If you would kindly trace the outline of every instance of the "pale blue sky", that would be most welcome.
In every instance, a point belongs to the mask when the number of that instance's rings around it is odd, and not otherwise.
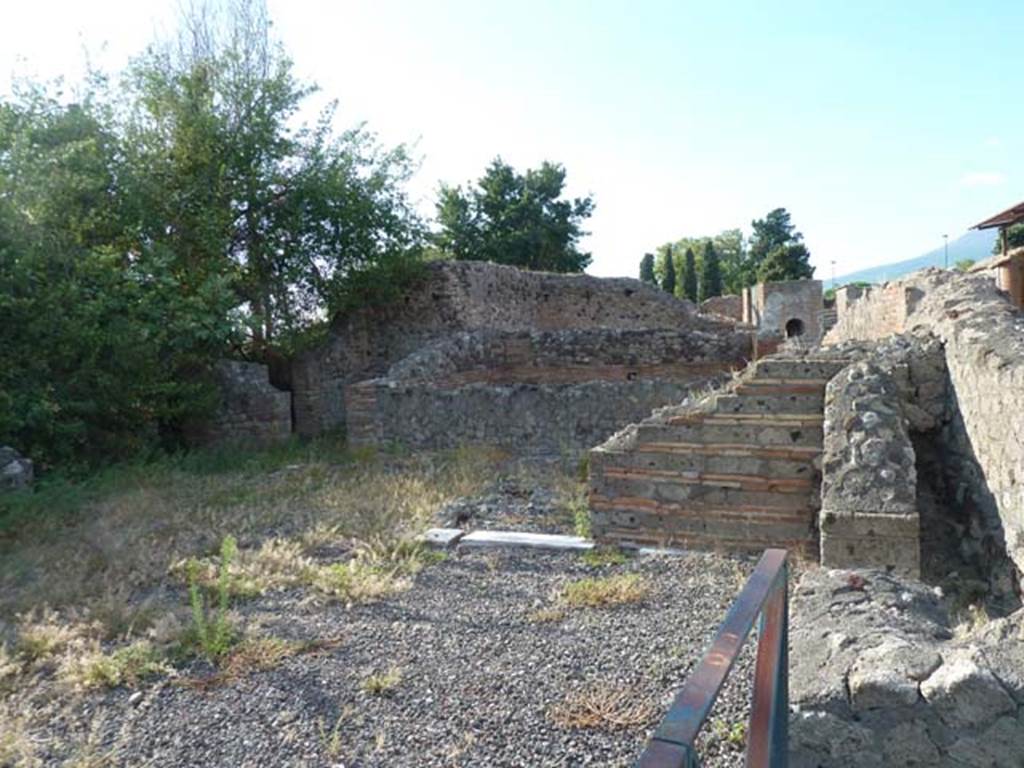
[[[476,177],[497,153],[521,168],[548,159],[566,164],[572,193],[592,192],[597,204],[586,246],[593,251],[595,275],[634,274],[642,253],[671,238],[711,234],[731,226],[743,227],[775,206],[786,206],[805,235],[820,277],[828,278],[834,258],[838,274],[918,255],[986,216],[1024,199],[1024,105],[1016,78],[1024,71],[1024,3],[1005,1],[715,2],[473,2],[466,0],[343,2],[269,0],[271,15],[302,76],[318,81],[326,95],[339,98],[342,125],[364,120],[388,142],[417,141],[423,164],[412,189],[428,213],[439,180],[457,182]],[[106,66],[118,67],[158,31],[172,28],[178,0],[93,0],[87,3],[37,0],[6,7],[0,33],[0,91],[12,70],[48,75],[80,72],[83,43]]]

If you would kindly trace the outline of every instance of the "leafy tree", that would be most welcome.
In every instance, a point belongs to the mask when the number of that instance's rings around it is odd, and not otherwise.
[[[958,271],[962,272],[966,272],[976,263],[974,259],[966,258],[968,259],[964,259],[956,261],[954,268]]]
[[[712,241],[708,239],[704,246],[700,279],[700,296],[702,300],[721,295],[723,284],[719,257]]]
[[[683,296],[691,301],[698,302],[698,282],[695,256],[692,248],[687,247],[685,253],[682,281],[683,291]]]
[[[215,391],[207,375],[211,361],[234,341],[234,328],[229,315],[237,300],[225,281],[214,277],[198,278],[186,293],[173,272],[171,255],[163,249],[126,250],[135,233],[124,213],[130,206],[117,185],[121,154],[119,142],[104,126],[105,113],[90,99],[63,106],[41,88],[26,88],[0,108],[0,443],[13,442],[43,466],[126,456],[152,446],[178,433],[192,419],[204,417],[215,404]]]
[[[749,251],[751,259],[758,268],[767,258],[770,253],[781,246],[801,242],[803,238],[802,234],[796,231],[795,227],[791,222],[791,214],[784,208],[778,208],[771,211],[763,218],[752,222],[753,233],[751,238]]]
[[[643,282],[656,285],[656,281],[654,269],[654,255],[651,253],[645,253],[640,263],[639,278]]]
[[[1024,247],[1024,223],[1020,223],[1009,226],[1006,233],[1007,243],[1007,248],[1010,250],[1020,247]],[[995,255],[1001,254],[1003,246],[1002,240],[1002,236],[997,237],[991,252]]]
[[[761,263],[758,272],[758,278],[760,282],[793,280],[813,277],[814,269],[809,263],[809,252],[803,243],[793,243],[786,245],[778,246],[769,253],[767,258]]]
[[[586,234],[581,225],[592,214],[594,206],[591,198],[562,199],[566,173],[561,165],[545,162],[539,168],[520,173],[499,158],[495,159],[475,185],[466,189],[442,185],[437,206],[437,216],[441,229],[435,239],[440,248],[457,259],[488,261],[516,266],[527,269],[560,272],[581,272],[590,264],[591,255],[577,250],[578,241]]]
[[[803,237],[791,222],[791,216],[785,208],[778,208],[769,212],[764,219],[752,221],[753,232],[750,245],[749,256],[752,266],[756,268],[757,279],[762,282],[767,281],[779,281],[813,277],[814,268],[809,265],[809,252],[802,241]]]
[[[666,253],[664,273],[661,284],[662,289],[666,292],[675,295],[676,287],[676,273],[671,245],[669,246]]]

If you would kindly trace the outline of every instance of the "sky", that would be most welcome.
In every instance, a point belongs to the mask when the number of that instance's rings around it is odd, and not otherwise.
[[[1024,4],[1018,0],[729,1],[474,0],[268,0],[270,15],[300,77],[318,83],[322,96],[338,99],[338,129],[363,121],[386,143],[412,143],[422,163],[410,189],[424,212],[431,215],[439,182],[464,183],[477,178],[496,155],[522,170],[549,159],[567,167],[569,195],[592,194],[597,205],[582,246],[593,253],[593,275],[636,275],[640,257],[666,241],[743,228],[775,207],[786,207],[804,236],[820,278],[916,256],[956,237],[980,220],[1024,199],[1024,106],[1016,78],[1024,68]],[[101,66],[116,71],[155,37],[172,34],[182,5],[178,0],[42,0],[7,2],[0,27],[0,92],[8,92],[12,75],[80,77],[86,53]]]

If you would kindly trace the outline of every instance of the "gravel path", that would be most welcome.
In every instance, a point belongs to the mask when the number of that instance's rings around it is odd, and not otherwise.
[[[310,639],[340,636],[340,643],[321,653],[288,658],[274,668],[202,691],[168,679],[144,689],[133,698],[125,688],[87,696],[64,706],[65,716],[50,725],[55,733],[87,720],[93,723],[92,744],[116,766],[418,766],[631,766],[679,683],[702,653],[755,560],[751,558],[692,553],[682,556],[641,556],[621,565],[594,568],[573,555],[521,552],[456,555],[419,573],[412,589],[379,603],[352,607],[314,602],[295,592],[263,598],[244,605],[245,618],[277,636]],[[630,690],[637,701],[651,701],[650,723],[616,730],[561,728],[552,722],[549,711],[569,694],[597,685]],[[571,610],[561,620],[537,621],[532,612],[552,605],[552,597],[568,580],[625,572],[641,573],[653,587],[642,604]],[[753,645],[749,646],[713,713],[704,750],[705,766],[741,765],[742,752],[722,735],[746,718]],[[365,677],[397,669],[402,679],[385,695],[364,691]]]

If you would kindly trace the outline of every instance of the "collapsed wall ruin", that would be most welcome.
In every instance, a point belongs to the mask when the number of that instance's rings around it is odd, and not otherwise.
[[[296,432],[304,436],[344,427],[353,446],[396,443],[412,448],[436,448],[478,443],[506,446],[525,453],[555,453],[585,449],[656,408],[682,400],[693,386],[745,365],[752,355],[752,334],[727,318],[700,315],[692,304],[636,280],[529,272],[506,266],[475,262],[437,262],[398,300],[383,307],[364,309],[335,320],[328,343],[299,357],[291,371]]]

